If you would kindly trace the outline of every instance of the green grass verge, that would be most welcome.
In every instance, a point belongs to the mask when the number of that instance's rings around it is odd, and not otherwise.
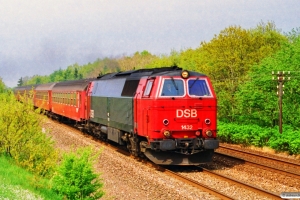
[[[9,158],[1,155],[0,158],[0,199],[25,200],[32,199],[30,200],[39,199],[37,200],[44,199],[58,200],[63,198],[60,197],[49,188],[49,180],[45,179],[41,179],[37,180],[35,176],[27,171],[15,165],[13,161]]]

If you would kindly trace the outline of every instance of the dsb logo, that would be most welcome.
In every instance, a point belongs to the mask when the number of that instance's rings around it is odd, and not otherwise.
[[[190,117],[192,118],[197,117],[197,110],[195,109],[184,109],[186,110],[177,109],[176,112],[176,117],[179,118],[185,117],[186,118],[190,118]]]

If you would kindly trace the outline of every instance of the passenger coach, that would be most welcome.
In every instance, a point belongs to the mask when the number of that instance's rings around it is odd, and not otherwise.
[[[58,115],[80,122],[85,121],[89,119],[89,109],[87,108],[88,104],[88,94],[92,79],[85,79],[83,80],[66,81],[54,84],[52,89],[51,104],[52,105],[51,110],[54,114]]]

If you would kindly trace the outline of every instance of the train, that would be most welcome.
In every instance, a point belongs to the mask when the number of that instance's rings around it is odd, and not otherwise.
[[[204,163],[211,162],[214,152],[219,146],[219,141],[217,137],[217,98],[209,77],[204,74],[193,71],[184,70],[178,66],[147,69],[141,69],[105,74],[95,78],[16,87],[13,92],[19,101],[22,95],[32,92],[31,99],[35,107],[42,109],[47,116],[55,119],[72,121],[77,128],[98,138],[109,141],[125,146],[132,155],[146,157],[151,161],[159,165],[198,165]]]

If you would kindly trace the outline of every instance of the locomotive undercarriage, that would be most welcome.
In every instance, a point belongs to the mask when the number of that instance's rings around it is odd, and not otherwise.
[[[166,151],[170,150],[175,152],[188,155],[200,152],[204,150],[203,147],[203,140],[200,138],[195,138],[193,139],[173,139],[161,140],[155,141],[150,143],[149,147],[153,150],[158,151]]]
[[[211,162],[212,156],[214,151],[219,145],[218,140],[204,140],[201,138],[193,138],[189,139],[183,138],[185,139],[170,139],[160,140],[154,141],[149,144],[141,141],[141,148],[147,158],[148,158],[152,161],[157,164],[164,165],[198,165],[202,163]]]
[[[140,156],[144,157],[140,150],[139,143],[140,140],[137,135],[131,134],[118,129],[112,128],[105,125],[98,124],[87,121],[83,124],[83,122],[80,127],[85,131],[91,135],[103,141],[109,141],[107,140],[113,141],[121,145],[126,145],[127,148],[130,153],[135,156]]]

